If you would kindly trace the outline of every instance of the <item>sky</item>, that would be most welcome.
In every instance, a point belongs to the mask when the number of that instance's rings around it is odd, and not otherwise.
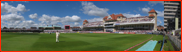
[[[18,28],[27,27],[25,28],[34,27],[45,26],[49,25],[49,26],[53,25],[60,26],[64,28],[64,25],[77,26],[82,26],[82,24],[84,20],[88,20],[89,22],[102,21],[103,17],[113,14],[120,14],[120,13],[127,17],[127,18],[132,17],[144,16],[148,16],[148,12],[152,9],[153,9],[158,13],[157,18],[157,25],[161,25],[164,26],[164,8],[163,1],[2,1],[1,4],[1,28],[6,27],[11,27]]]

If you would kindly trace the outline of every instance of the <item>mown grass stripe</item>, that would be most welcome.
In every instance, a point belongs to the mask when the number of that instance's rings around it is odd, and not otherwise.
[[[60,42],[58,43],[56,43],[56,37],[55,33],[50,34],[46,33],[36,34],[36,35],[33,33],[29,33],[19,36],[19,33],[5,33],[0,35],[6,39],[2,39],[2,44],[5,44],[2,46],[2,50],[6,51],[10,51],[15,50],[22,51],[123,51],[128,48],[137,44],[151,37],[151,35],[135,34],[117,34],[111,33],[111,34],[93,33],[84,34],[74,33],[61,33],[59,38]],[[153,36],[156,37],[152,39],[155,39],[160,40],[160,35],[158,36]],[[28,44],[22,44],[20,45],[20,43],[24,43],[22,42],[26,41],[24,42]],[[12,46],[7,46],[9,43]],[[19,48],[13,48],[17,46],[17,47]],[[19,45],[21,46],[19,47],[18,47]],[[26,48],[26,49],[24,48],[25,46]],[[8,34],[10,35],[5,35]],[[13,36],[16,35],[18,36]],[[8,37],[11,36],[13,37]],[[28,37],[30,38],[25,38]],[[12,49],[7,49],[10,48]],[[5,45],[6,43],[7,45]],[[16,37],[18,38],[15,38]],[[25,49],[22,49],[23,48]]]

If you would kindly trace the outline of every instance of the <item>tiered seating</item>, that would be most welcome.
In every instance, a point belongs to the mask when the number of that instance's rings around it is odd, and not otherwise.
[[[44,30],[44,32],[58,32],[56,31],[60,32],[73,33],[78,33],[76,32],[84,33],[97,32],[104,32],[102,31],[73,31],[61,30]]]
[[[85,33],[96,32],[104,32],[102,31],[78,31],[81,33]]]
[[[102,27],[104,23],[101,21],[98,22],[91,22],[87,24],[83,25],[83,27],[97,27],[101,25]]]
[[[133,32],[142,34],[143,33],[152,33],[152,30],[118,30],[115,32]]]
[[[56,31],[61,32],[69,32],[65,30],[44,30],[44,32],[58,32]]]
[[[143,22],[152,21],[152,18],[148,18],[148,16],[141,16],[143,17],[138,17],[126,18],[125,20],[117,22],[120,23],[128,23],[139,22]]]

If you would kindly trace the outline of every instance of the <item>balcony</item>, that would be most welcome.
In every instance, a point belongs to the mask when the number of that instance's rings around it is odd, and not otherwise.
[[[164,18],[174,18],[174,16],[164,16]]]
[[[166,22],[168,21],[164,19],[164,22]]]
[[[165,30],[167,27],[164,27]]]
[[[115,27],[112,25],[106,25],[108,26],[104,26],[107,27]]]
[[[116,22],[106,22],[103,24],[114,24]]]
[[[166,23],[164,23],[164,25],[169,25]]]
[[[164,6],[164,8],[178,8],[178,6]]]
[[[176,15],[176,13],[163,13],[166,15]]]
[[[164,11],[177,11],[177,8],[176,10],[170,9],[164,9]]]
[[[176,5],[179,5],[179,3],[173,3],[165,2],[164,4]]]

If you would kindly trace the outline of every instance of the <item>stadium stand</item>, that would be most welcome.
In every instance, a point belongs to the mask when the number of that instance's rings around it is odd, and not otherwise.
[[[97,22],[93,22],[83,25],[83,27],[96,27],[103,26],[104,22],[103,24],[103,21],[99,21]]]
[[[125,17],[125,16],[121,14],[116,14],[118,15],[112,14],[107,16],[103,18],[103,21],[91,22],[89,22],[86,20],[83,21],[83,30],[86,31],[99,31],[108,32],[112,32],[110,33],[114,32],[118,33],[119,32],[124,32],[122,33],[127,32],[136,33],[147,34],[145,33],[150,34],[152,34],[152,32],[157,30],[157,13],[153,8],[150,12],[149,10],[149,16],[145,16],[133,17]]]
[[[57,26],[47,26],[49,25],[45,26],[41,26],[37,28],[36,27],[32,27],[29,29],[17,29],[15,30],[24,31],[30,31],[34,32],[39,31],[37,32],[41,31],[46,33],[50,32],[54,32],[58,31],[61,32],[74,33],[78,32],[83,33],[105,33],[103,32],[109,33],[107,32],[112,33],[122,33],[137,34],[153,34],[151,33],[157,30],[157,13],[156,11],[152,9],[153,10],[149,11],[149,16],[145,16],[133,17],[126,17],[122,14],[116,14],[118,15],[113,14],[106,16],[103,18],[103,21],[89,22],[86,20],[83,21],[83,23],[82,27],[70,27],[72,28],[68,30],[64,29],[66,30],[61,30],[61,27]],[[8,29],[3,29],[3,31],[8,31]],[[12,31],[15,29],[10,30]]]

